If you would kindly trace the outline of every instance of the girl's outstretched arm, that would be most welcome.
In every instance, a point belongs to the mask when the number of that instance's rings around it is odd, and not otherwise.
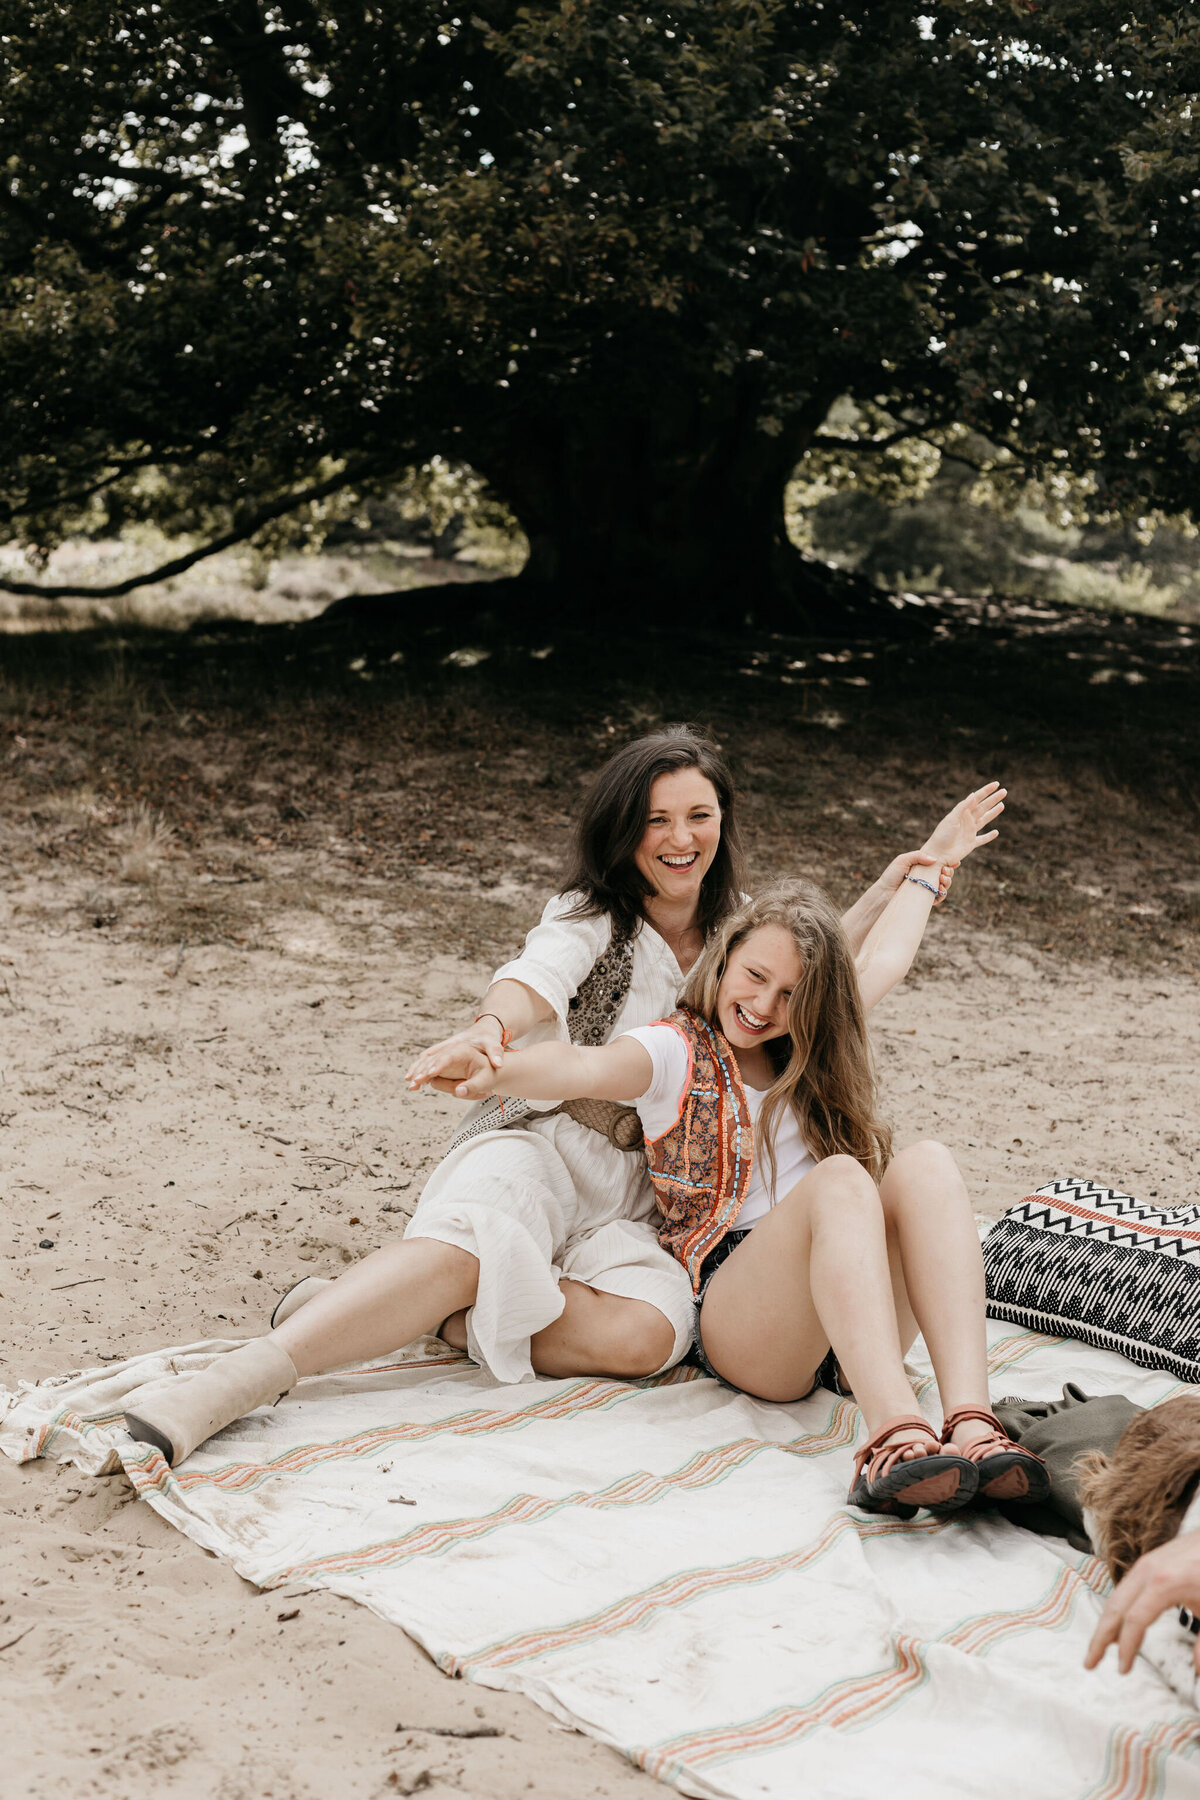
[[[920,944],[939,885],[938,875],[917,867],[901,881],[889,904],[867,936],[855,959],[864,1003],[868,1011],[907,974]],[[1004,809],[1005,790],[993,781],[971,794],[943,819],[923,848],[952,869],[976,848],[993,840],[999,832],[985,829]]]
[[[906,877],[909,873],[926,874],[931,883],[940,884],[943,898],[949,887],[953,872],[948,865],[944,867],[935,857],[922,850],[903,853],[893,859],[877,880],[842,917],[841,922],[852,952],[856,957],[863,948],[870,932],[880,919]]]
[[[842,917],[842,924],[853,954],[857,956],[864,947],[868,936],[907,876],[912,873],[921,874],[930,867],[940,870],[927,878],[939,886],[943,900],[949,888],[957,862],[934,852],[934,845],[947,836],[963,806],[978,797],[971,795],[940,822],[920,851],[904,853],[894,858],[876,881]],[[990,784],[992,808],[985,823],[1002,811],[1004,794],[995,784]]]
[[[500,1095],[520,1097],[553,1105],[572,1099],[591,1098],[632,1103],[647,1091],[654,1077],[651,1056],[634,1037],[622,1037],[607,1045],[594,1048],[550,1042],[507,1052],[500,1070],[487,1067],[481,1071],[465,1051],[458,1066],[443,1067],[436,1078],[408,1077],[410,1091],[426,1084],[463,1100],[476,1100]]]

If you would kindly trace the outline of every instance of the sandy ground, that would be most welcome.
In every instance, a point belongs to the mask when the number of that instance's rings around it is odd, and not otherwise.
[[[456,1110],[452,1100],[405,1096],[399,1079],[411,1052],[458,1022],[486,982],[486,966],[431,953],[379,895],[334,913],[279,911],[260,923],[251,947],[156,948],[80,926],[85,875],[24,867],[0,903],[0,1383],[99,1363],[164,1343],[259,1331],[277,1294],[302,1272],[327,1273],[400,1232]],[[66,1467],[0,1465],[0,1729],[10,1794],[296,1800],[425,1793],[566,1800],[657,1788],[606,1749],[559,1727],[525,1700],[450,1682],[402,1634],[339,1597],[262,1595],[135,1502],[123,1478],[92,1482]],[[934,921],[920,973],[875,1015],[886,1102],[901,1142],[932,1134],[956,1147],[981,1210],[995,1214],[1049,1177],[1073,1173],[1102,1177],[1169,1204],[1199,1201],[1194,1153],[1200,1037],[1200,991],[1188,975],[1111,973],[975,934],[964,911]],[[513,900],[514,925],[532,921],[534,890]]]

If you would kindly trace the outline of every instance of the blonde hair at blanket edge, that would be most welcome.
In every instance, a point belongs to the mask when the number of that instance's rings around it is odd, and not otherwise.
[[[715,1025],[718,991],[731,951],[762,926],[777,926],[792,935],[803,971],[788,1000],[788,1034],[765,1044],[778,1073],[763,1101],[758,1122],[757,1153],[765,1157],[771,1187],[776,1174],[774,1143],[780,1111],[790,1104],[804,1140],[816,1158],[849,1154],[878,1181],[891,1158],[891,1131],[877,1116],[873,1065],[854,960],[839,918],[826,894],[809,881],[791,880],[774,883],[737,909],[714,932],[681,991],[680,1000]]]

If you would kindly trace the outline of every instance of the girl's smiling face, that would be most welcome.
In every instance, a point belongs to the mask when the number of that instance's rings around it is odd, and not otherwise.
[[[763,925],[731,949],[717,993],[717,1024],[734,1050],[746,1050],[786,1034],[789,996],[803,973],[802,961],[791,933],[777,925]]]
[[[713,783],[695,767],[671,771],[658,777],[652,784],[647,824],[633,861],[652,887],[656,898],[674,902],[695,901],[721,840],[721,810]]]

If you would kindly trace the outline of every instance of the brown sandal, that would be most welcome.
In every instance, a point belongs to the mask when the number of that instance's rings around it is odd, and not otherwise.
[[[922,1505],[936,1512],[950,1512],[965,1506],[975,1495],[979,1477],[974,1462],[954,1452],[938,1454],[942,1444],[935,1429],[922,1417],[914,1415],[894,1418],[879,1429],[855,1454],[855,1477],[848,1496],[849,1503],[873,1513],[889,1513],[910,1519]],[[912,1441],[887,1442],[900,1429],[920,1430],[938,1449],[908,1460],[902,1454]]]
[[[987,1408],[967,1405],[953,1409],[945,1418],[940,1441],[948,1444],[955,1427],[961,1422],[974,1419],[992,1427],[990,1434],[966,1446],[955,1446],[956,1451],[976,1468],[978,1476],[977,1497],[993,1502],[1041,1502],[1048,1497],[1050,1486],[1049,1472],[1043,1459],[1010,1439],[998,1418]]]

